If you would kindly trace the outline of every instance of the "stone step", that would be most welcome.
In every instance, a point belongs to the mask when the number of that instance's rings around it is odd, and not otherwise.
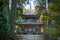
[[[43,40],[43,36],[45,35],[21,35],[19,39],[22,40]]]

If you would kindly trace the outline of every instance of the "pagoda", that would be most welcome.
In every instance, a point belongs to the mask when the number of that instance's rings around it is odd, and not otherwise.
[[[21,22],[17,22],[16,25],[18,25],[19,26],[19,31],[17,33],[21,35],[30,35],[31,36],[31,35],[38,35],[40,37],[39,35],[43,35],[44,32],[44,30],[43,30],[45,28],[43,27],[43,23],[38,21],[39,17],[38,16],[36,16],[36,13],[33,12],[28,12],[21,15],[22,18],[24,21]],[[27,36],[26,38],[30,36]],[[42,37],[42,39],[41,40],[44,38]],[[25,38],[24,36],[23,37]],[[34,40],[35,40],[35,37]],[[36,37],[36,36],[35,36]],[[27,39],[26,40],[27,40]]]
[[[19,33],[26,34],[42,34],[43,32],[43,27],[44,29],[43,24],[43,23],[38,21],[39,17],[35,15],[37,14],[33,12],[28,12],[21,15],[21,16],[24,21],[16,23],[18,24],[16,25],[19,25],[21,30],[20,31]]]
[[[32,12],[31,7],[30,7],[30,11],[22,14],[21,17],[23,21],[21,21],[20,22],[18,21],[16,22],[16,25],[18,25],[19,26],[19,28],[17,33],[20,35],[20,38],[23,37],[21,40],[43,40],[43,37],[44,36],[43,33],[44,33],[44,27],[43,27],[43,23],[38,21],[39,18],[39,16],[37,16],[37,14],[35,12]],[[42,35],[43,35],[43,36]]]

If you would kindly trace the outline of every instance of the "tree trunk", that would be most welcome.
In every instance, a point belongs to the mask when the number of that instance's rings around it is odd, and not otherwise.
[[[12,0],[11,10],[10,17],[10,21],[11,31],[12,36],[13,34],[13,39],[15,35],[14,36],[15,31],[14,33],[15,23],[16,17],[17,5],[17,0]]]

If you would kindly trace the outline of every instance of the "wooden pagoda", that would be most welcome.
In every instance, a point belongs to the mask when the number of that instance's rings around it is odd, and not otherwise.
[[[40,18],[39,17],[35,15],[37,14],[32,12],[28,12],[23,14],[21,15],[23,16],[21,16],[24,21],[15,23],[19,26],[20,26],[20,31],[18,31],[18,33],[25,34],[39,34],[43,33],[43,28],[44,30],[43,23],[41,22],[36,21]]]

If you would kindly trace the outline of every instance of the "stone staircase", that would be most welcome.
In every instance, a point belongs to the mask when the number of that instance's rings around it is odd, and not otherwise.
[[[20,35],[19,40],[43,40],[44,35]]]

